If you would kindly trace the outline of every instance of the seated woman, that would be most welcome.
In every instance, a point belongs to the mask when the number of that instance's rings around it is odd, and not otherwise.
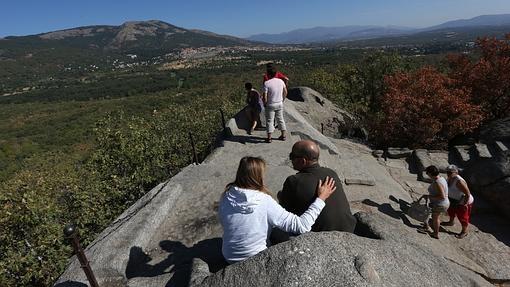
[[[432,232],[430,235],[434,238],[439,239],[440,217],[439,219],[441,213],[446,213],[449,206],[448,193],[448,183],[444,177],[440,176],[439,171],[437,167],[432,165],[433,166],[428,166],[425,170],[426,174],[433,180],[428,189],[429,195],[427,196],[430,201],[429,205],[432,211]],[[424,229],[418,231],[425,232],[429,232],[430,228],[428,222],[424,222]]]
[[[455,236],[458,238],[463,238],[467,235],[471,212],[474,200],[465,180],[460,176],[457,166],[453,165],[449,165],[447,168],[447,173],[448,179],[450,207],[448,209],[449,221],[440,223],[444,226],[453,226],[455,217],[457,216],[461,224],[462,229],[460,233]]]
[[[317,197],[305,213],[299,216],[288,212],[272,198],[264,183],[264,174],[266,166],[264,159],[253,157],[243,157],[240,162],[237,172],[235,181],[227,185],[220,202],[219,211],[220,221],[224,231],[222,251],[224,257],[230,263],[242,261],[266,249],[269,244],[269,236],[272,228],[276,227],[286,232],[300,234],[310,231],[312,226],[324,207],[325,201],[336,189],[334,179],[327,177],[324,182],[320,181],[317,188]]]

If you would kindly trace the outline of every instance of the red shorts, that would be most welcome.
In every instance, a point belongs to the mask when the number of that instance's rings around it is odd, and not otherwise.
[[[460,222],[463,226],[467,226],[469,224],[470,220],[470,216],[473,204],[472,203],[470,204],[464,205],[460,205],[448,208],[448,213],[450,217],[455,217],[456,215]]]

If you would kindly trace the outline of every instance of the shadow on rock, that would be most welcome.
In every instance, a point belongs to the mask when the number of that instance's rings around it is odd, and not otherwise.
[[[387,215],[395,219],[403,220],[401,221],[409,227],[414,228],[418,228],[422,226],[414,224],[407,218],[406,213],[409,209],[410,205],[409,203],[401,199],[397,199],[391,195],[389,199],[399,204],[400,208],[400,211],[396,210],[388,203],[379,204],[369,199],[362,200],[362,203],[377,208],[379,212]]]
[[[254,136],[247,135],[245,136],[232,136],[227,138],[226,140],[228,141],[235,142],[243,144],[248,143],[263,143],[265,142],[265,138],[258,137]]]
[[[135,246],[131,248],[128,263],[126,269],[126,278],[130,279],[138,277],[156,277],[165,274],[174,273],[166,286],[189,286],[192,269],[192,263],[194,258],[198,258],[207,263],[210,272],[216,272],[224,268],[227,264],[222,255],[221,250],[222,243],[221,238],[214,238],[201,241],[190,248],[180,242],[167,240],[159,242],[160,248],[168,253],[168,257],[159,262],[154,264],[148,264],[153,259],[143,251],[141,247]]]
[[[474,225],[482,232],[491,234],[498,240],[510,248],[510,222],[506,221],[504,216],[496,213],[472,213],[471,220],[470,224]]]

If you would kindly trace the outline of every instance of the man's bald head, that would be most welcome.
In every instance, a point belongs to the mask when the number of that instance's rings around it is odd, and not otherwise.
[[[304,140],[296,142],[293,146],[292,151],[292,152],[295,157],[301,157],[306,159],[309,161],[314,162],[318,161],[320,152],[320,150],[318,146],[314,141],[308,140]]]

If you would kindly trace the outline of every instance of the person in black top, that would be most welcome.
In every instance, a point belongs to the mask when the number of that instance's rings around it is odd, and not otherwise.
[[[262,109],[262,104],[261,97],[258,91],[254,89],[252,83],[246,82],[245,87],[247,94],[246,100],[247,106],[246,111],[250,127],[248,133],[250,136],[256,128],[260,113]]]
[[[338,177],[337,173],[331,169],[325,167],[321,167],[318,162],[320,149],[316,143],[310,140],[306,140],[295,143],[289,156],[294,169],[298,171],[298,173],[287,178],[282,189],[278,194],[278,199],[281,205],[288,211],[300,215],[304,213],[317,196],[316,190],[319,180],[323,180],[328,176],[334,179],[337,183],[341,182]],[[351,214],[350,206],[343,189],[339,183],[336,192],[325,201],[326,205],[312,227],[312,231],[343,231],[353,233],[356,225],[356,218]]]

